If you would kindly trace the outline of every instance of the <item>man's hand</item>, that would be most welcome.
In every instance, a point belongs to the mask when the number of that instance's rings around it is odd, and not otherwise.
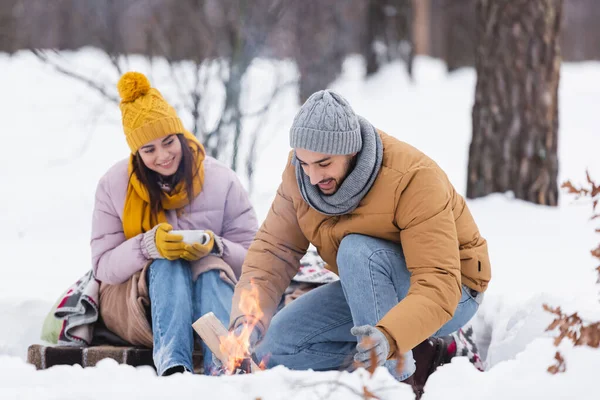
[[[364,325],[359,327],[353,327],[351,330],[351,334],[358,337],[359,342],[356,347],[358,352],[354,357],[355,361],[365,366],[365,368],[370,368],[372,360],[371,357],[372,350],[377,358],[376,363],[380,366],[384,364],[387,359],[390,349],[390,344],[381,330],[369,325]]]
[[[249,354],[253,354],[255,350],[257,344],[259,340],[259,330],[255,327],[251,330],[249,338]],[[238,336],[240,336],[244,330],[245,329],[250,329],[249,325],[243,323],[239,325],[234,329],[234,333]]]
[[[249,340],[248,338],[249,344],[248,352],[250,356],[253,354],[259,339],[260,334],[258,329],[255,326],[250,333]],[[239,325],[232,329],[233,334],[237,339],[242,335],[245,329],[250,329],[249,325],[245,323],[240,323]],[[213,363],[217,369],[222,370],[223,366],[222,361],[213,355]],[[227,358],[228,354],[222,354]]]

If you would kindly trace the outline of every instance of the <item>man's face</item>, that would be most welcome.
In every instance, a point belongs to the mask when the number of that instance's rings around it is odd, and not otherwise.
[[[331,155],[318,153],[303,149],[296,149],[296,155],[304,172],[309,177],[311,185],[316,185],[321,192],[326,195],[332,195],[337,191],[350,171],[352,166],[352,162],[356,153],[348,155]]]

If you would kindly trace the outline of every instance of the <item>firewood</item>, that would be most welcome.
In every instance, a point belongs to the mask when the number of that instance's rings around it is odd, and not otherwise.
[[[229,332],[212,312],[208,312],[192,324],[193,329],[197,332],[204,342],[209,348],[213,354],[213,356],[218,358],[225,366],[227,362],[227,356],[222,353],[220,349],[220,337],[226,337],[229,333]],[[251,359],[251,372],[255,372],[260,370],[257,364]]]

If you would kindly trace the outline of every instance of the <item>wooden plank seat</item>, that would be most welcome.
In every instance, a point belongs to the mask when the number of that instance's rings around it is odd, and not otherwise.
[[[27,362],[33,365],[39,370],[46,369],[58,365],[74,365],[78,364],[84,367],[93,367],[101,360],[107,358],[111,358],[119,363],[134,366],[150,366],[154,368],[152,349],[129,346],[120,346],[104,345],[85,347],[59,346],[46,346],[38,344],[29,346],[27,354]],[[202,365],[202,351],[194,351],[193,356],[194,371],[200,373],[203,371]]]

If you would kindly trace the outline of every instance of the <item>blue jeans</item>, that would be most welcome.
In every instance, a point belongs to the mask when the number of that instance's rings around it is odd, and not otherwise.
[[[295,300],[275,315],[264,339],[257,348],[256,355],[259,359],[267,358],[269,367],[283,365],[291,369],[312,369],[318,371],[344,369],[350,368],[356,351],[357,338],[350,333],[352,326],[375,325],[392,308],[407,295],[410,285],[410,274],[407,268],[401,245],[363,235],[351,234],[343,239],[338,250],[337,261],[340,277],[339,281],[316,288]],[[464,287],[462,296],[452,319],[440,328],[433,336],[444,336],[456,331],[467,323],[475,314],[479,305],[468,288]],[[404,354],[404,366],[402,371],[396,372],[396,361],[387,361],[384,365],[397,380],[404,380],[414,373],[415,365],[411,350]]]
[[[183,366],[189,371],[193,371],[192,354],[194,346],[194,332],[191,324],[205,314],[212,311],[215,315],[224,325],[228,326],[230,315],[233,292],[233,288],[221,279],[217,270],[212,270],[202,273],[194,283],[192,279],[191,269],[189,263],[183,260],[170,261],[165,259],[156,259],[150,266],[147,273],[148,279],[149,294],[151,302],[151,315],[153,335],[153,357],[158,375],[162,375],[167,369],[176,366]],[[206,345],[202,342],[204,371],[206,375],[212,372],[212,354]]]

